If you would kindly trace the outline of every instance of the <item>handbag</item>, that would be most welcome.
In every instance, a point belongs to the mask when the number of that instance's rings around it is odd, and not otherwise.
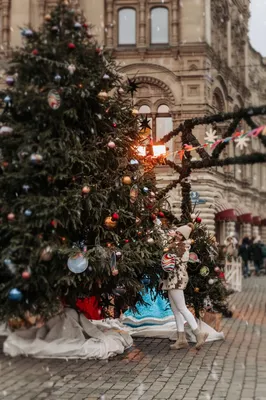
[[[168,273],[173,271],[175,269],[176,265],[176,261],[177,257],[176,254],[167,253],[163,255],[161,261],[161,266],[163,270],[163,271]]]

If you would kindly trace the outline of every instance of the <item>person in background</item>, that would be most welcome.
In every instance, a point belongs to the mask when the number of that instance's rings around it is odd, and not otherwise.
[[[250,248],[250,241],[248,237],[244,237],[241,246],[239,247],[238,254],[242,260],[242,265],[244,278],[246,278],[250,276],[251,274],[249,268],[249,262],[251,257]]]
[[[238,252],[237,247],[238,240],[237,242],[237,240],[232,233],[225,239],[224,244],[224,245],[226,249],[226,258],[231,261],[233,258],[237,257]]]
[[[254,239],[250,249],[251,254],[251,258],[254,263],[256,277],[260,275],[260,273],[263,261],[263,254],[262,245],[260,237],[258,237]]]

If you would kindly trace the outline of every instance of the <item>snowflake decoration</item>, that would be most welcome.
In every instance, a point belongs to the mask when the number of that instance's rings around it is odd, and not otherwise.
[[[218,136],[216,134],[217,132],[211,128],[210,129],[209,131],[206,131],[206,135],[204,139],[208,144],[213,144],[218,138]]]
[[[244,150],[245,147],[247,147],[249,142],[250,142],[250,138],[246,136],[241,136],[235,139],[236,144],[237,142],[236,147],[239,148],[241,149],[239,150]]]

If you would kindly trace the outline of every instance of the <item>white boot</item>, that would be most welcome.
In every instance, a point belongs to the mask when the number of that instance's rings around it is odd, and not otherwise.
[[[177,340],[174,344],[170,345],[170,348],[173,349],[177,350],[181,349],[185,349],[189,347],[189,345],[187,341],[185,332],[177,332]]]
[[[193,331],[193,332],[196,337],[197,341],[195,348],[198,350],[203,346],[207,339],[209,335],[209,334],[205,332],[201,332],[199,328],[198,328]]]

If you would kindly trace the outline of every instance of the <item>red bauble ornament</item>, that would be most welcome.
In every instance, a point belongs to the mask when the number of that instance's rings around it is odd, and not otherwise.
[[[83,27],[86,29],[90,26],[86,23],[83,23]]]
[[[129,243],[129,239],[125,239],[125,243]]]
[[[160,218],[164,218],[165,216],[165,215],[161,210],[158,214],[159,219]]]
[[[221,279],[225,279],[225,275],[224,272],[220,272],[219,277]]]
[[[24,279],[28,279],[32,276],[31,275],[29,271],[23,271],[22,274],[22,278]]]
[[[112,216],[112,220],[114,221],[118,221],[119,219],[120,218],[118,213],[113,213]]]
[[[85,194],[89,194],[91,190],[92,189],[88,186],[84,186],[82,190],[82,193]]]
[[[57,224],[58,224],[56,220],[52,220],[51,223],[52,226],[56,228],[57,228]]]
[[[15,214],[13,213],[9,213],[7,217],[9,221],[13,221],[15,218]]]
[[[36,49],[35,48],[32,52],[33,55],[37,56],[39,53],[40,52]]]
[[[153,215],[152,213],[151,218],[153,221],[156,220],[157,217],[154,213]]]
[[[203,220],[199,217],[198,217],[194,220],[198,223],[201,223],[202,221]]]
[[[77,46],[73,43],[69,43],[68,46],[69,49],[75,49],[76,47]]]

